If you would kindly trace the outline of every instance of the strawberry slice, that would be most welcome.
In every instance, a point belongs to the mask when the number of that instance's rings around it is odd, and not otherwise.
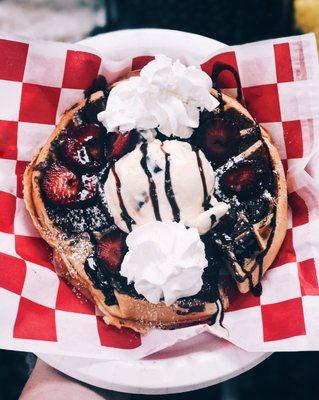
[[[89,124],[77,128],[70,133],[66,134],[61,143],[61,155],[64,161],[71,167],[77,167],[94,171],[102,168],[105,160],[105,136],[106,134],[99,125]]]
[[[109,133],[109,139],[107,144],[108,150],[107,158],[110,160],[113,159],[118,159],[129,152],[133,150],[138,140],[138,136],[137,132],[133,131],[129,131],[124,133],[118,132]]]
[[[57,164],[53,164],[45,170],[41,180],[41,187],[47,199],[56,205],[69,206],[91,199],[95,196],[97,187],[97,178],[92,176],[85,175],[80,179],[71,171],[64,166]]]
[[[221,189],[227,194],[231,196],[237,195],[239,199],[243,199],[254,198],[258,196],[262,191],[265,187],[267,174],[261,163],[254,161],[243,161],[238,164],[234,166],[229,169],[222,175],[221,180]]]
[[[196,143],[203,151],[207,158],[215,164],[220,165],[227,159],[235,154],[238,147],[240,136],[239,130],[235,124],[222,118],[211,118],[213,119],[208,119],[202,122],[198,131],[198,135],[196,135]]]
[[[126,236],[122,231],[116,230],[109,233],[102,237],[97,246],[97,256],[102,265],[106,267],[109,271],[114,273],[118,271],[124,256],[126,246],[125,243]]]

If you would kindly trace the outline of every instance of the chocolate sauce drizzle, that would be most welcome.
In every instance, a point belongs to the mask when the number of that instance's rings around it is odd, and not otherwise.
[[[224,71],[228,71],[232,73],[236,82],[237,90],[237,94],[236,99],[241,103],[243,99],[243,95],[241,83],[239,75],[236,69],[230,65],[219,62],[216,62],[214,65],[211,76],[213,82],[213,86],[218,92],[218,99],[220,102],[221,106],[223,105],[222,96],[219,86],[217,83],[218,76]]]
[[[217,90],[218,96],[218,100],[220,105],[219,106],[220,112],[223,117],[224,113],[224,106],[225,104],[222,97],[222,93],[221,89],[213,84],[213,87]]]
[[[199,154],[199,150],[195,148],[195,152],[197,160],[198,168],[200,173],[203,189],[203,202],[202,204],[204,208],[205,206],[206,200],[208,196],[207,185],[205,176],[203,168],[202,161]]]
[[[213,214],[210,216],[211,224],[211,226],[213,226],[217,220],[216,216]]]
[[[91,86],[84,91],[84,96],[85,98],[89,98],[92,94],[99,91],[103,91],[104,95],[107,96],[109,92],[107,81],[105,77],[101,75],[98,75],[96,79],[92,82]]]
[[[143,156],[140,162],[140,164],[146,175],[148,179],[149,185],[149,190],[150,196],[152,203],[156,220],[161,221],[162,221],[160,214],[159,207],[158,198],[156,190],[156,186],[153,179],[152,175],[148,168],[147,164],[148,154],[147,156],[148,143],[144,141],[140,147]]]
[[[86,122],[94,123],[98,123],[97,114],[105,109],[106,104],[106,100],[109,94],[108,85],[105,76],[99,75],[92,83],[90,87],[85,90],[84,93],[85,102],[83,107],[80,113],[82,114],[83,118]],[[99,91],[103,91],[103,95],[101,98],[94,102],[91,101],[91,95]]]
[[[113,174],[115,178],[116,184],[117,194],[121,211],[121,217],[124,221],[126,224],[129,231],[132,231],[132,226],[135,222],[128,213],[123,200],[121,192],[121,183],[115,169],[115,168],[114,164],[111,168]]]
[[[112,306],[111,305],[117,304],[117,300],[114,293],[114,289],[104,270],[100,268],[96,260],[95,256],[91,256],[87,258],[87,259],[84,265],[84,269],[86,273],[89,277],[93,284],[95,288],[101,290],[105,297],[105,304]]]
[[[263,289],[262,286],[261,282],[258,282],[251,290],[252,294],[256,297],[260,297],[262,294]]]
[[[235,279],[242,284],[247,278],[249,285],[249,289],[253,295],[257,297],[261,296],[262,292],[262,286],[261,282],[263,271],[263,260],[265,255],[268,251],[272,244],[275,231],[276,211],[274,211],[274,215],[272,220],[271,233],[267,243],[266,247],[256,258],[254,266],[248,272],[242,265],[241,268],[245,275],[241,277],[242,276],[235,275]],[[253,278],[253,274],[258,267],[258,283],[254,286]]]
[[[220,297],[219,296],[215,302],[217,309],[216,313],[212,315],[211,320],[211,324],[214,325],[219,314],[220,314],[219,323],[220,326],[224,328],[223,322],[224,318],[224,312],[225,314],[224,307],[222,301]]]
[[[175,195],[173,190],[172,185],[170,173],[170,162],[169,158],[170,154],[165,151],[163,147],[163,142],[161,145],[161,149],[165,155],[165,189],[166,195],[171,207],[174,219],[176,222],[180,222],[180,210],[177,204],[175,199]]]

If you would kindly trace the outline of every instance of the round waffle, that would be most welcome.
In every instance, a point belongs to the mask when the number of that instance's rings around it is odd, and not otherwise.
[[[144,139],[136,132],[129,132],[125,135],[106,132],[104,127],[97,122],[97,114],[105,108],[109,89],[95,91],[87,93],[86,99],[80,101],[64,113],[59,123],[45,144],[38,152],[26,170],[24,177],[24,196],[27,208],[37,229],[45,241],[53,248],[54,260],[57,272],[94,302],[103,313],[105,322],[119,327],[126,326],[143,333],[152,327],[172,328],[210,320],[222,320],[223,310],[228,308],[227,289],[227,274],[233,277],[240,292],[253,291],[257,296],[260,289],[260,280],[275,258],[285,236],[287,221],[287,192],[285,178],[279,155],[266,131],[256,123],[247,110],[235,99],[214,89],[210,93],[219,100],[220,104],[213,112],[202,112],[199,128],[193,134],[189,141],[194,149],[201,149],[215,170],[215,186],[214,197],[230,205],[229,212],[209,232],[202,236],[209,264],[203,275],[203,287],[196,296],[180,299],[169,307],[163,302],[152,304],[136,292],[133,284],[129,284],[119,273],[119,265],[126,251],[125,242],[126,233],[119,231],[110,214],[101,189],[110,169],[115,162],[141,144]]]

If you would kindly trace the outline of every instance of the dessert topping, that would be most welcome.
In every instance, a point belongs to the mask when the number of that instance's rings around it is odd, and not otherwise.
[[[211,111],[219,105],[218,101],[209,93],[212,86],[211,78],[200,69],[194,66],[185,66],[179,60],[175,61],[163,55],[157,55],[154,60],[149,63],[140,71],[140,75],[119,82],[110,92],[105,111],[98,114],[98,120],[104,124],[108,132],[125,132],[136,129],[147,139],[151,139],[156,136],[157,130],[166,136],[173,136],[187,139],[192,135],[193,129],[199,126],[200,111],[206,110]]]
[[[55,204],[65,206],[75,205],[77,204],[91,199],[95,196],[97,187],[97,180],[95,176],[84,175],[80,180],[74,173],[66,168],[66,167],[59,164],[53,164],[45,170],[41,180],[41,186],[44,193],[48,200]]]
[[[97,246],[97,255],[98,259],[102,265],[106,267],[110,272],[117,272],[119,269],[124,255],[125,243],[125,234],[119,230],[115,230],[108,233],[102,237]]]
[[[205,254],[205,249],[204,244],[201,240],[197,230],[193,228],[187,229],[183,224],[175,222],[162,222],[156,221],[141,226],[137,228],[128,235],[126,242],[128,247],[128,251],[123,260],[120,272],[121,275],[127,278],[129,283],[134,281],[134,286],[137,292],[145,297],[149,302],[156,304],[163,300],[168,307],[177,300],[181,298],[195,295],[200,291],[203,283],[202,276],[204,270],[208,264]]]

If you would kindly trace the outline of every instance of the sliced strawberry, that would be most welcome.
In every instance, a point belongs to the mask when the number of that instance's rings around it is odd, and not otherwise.
[[[118,133],[112,132],[114,133],[108,133],[109,139],[107,145],[108,150],[107,159],[118,159],[129,152],[133,150],[138,140],[138,133],[134,131],[130,131],[125,133],[118,132]]]
[[[99,125],[89,124],[77,128],[70,133],[68,133],[62,138],[61,145],[61,156],[66,163],[71,167],[78,167],[90,170],[98,170],[102,168],[105,160],[105,142],[106,132]]]
[[[97,246],[97,256],[100,262],[111,272],[117,272],[119,269],[124,256],[126,246],[125,241],[126,236],[122,231],[116,230],[109,233],[102,237]]]
[[[239,128],[233,123],[222,118],[211,118],[213,119],[208,119],[202,122],[195,137],[196,143],[203,151],[208,159],[215,164],[219,165],[227,159],[235,154],[238,147],[240,136]]]
[[[231,196],[236,195],[241,199],[246,199],[250,198],[257,197],[265,187],[266,177],[267,179],[267,173],[261,164],[256,161],[243,161],[229,169],[222,175],[221,180],[221,189],[227,194]]]
[[[44,171],[41,182],[42,189],[47,199],[55,204],[65,206],[70,206],[90,199],[94,197],[96,192],[97,182],[95,177],[83,176],[81,180],[72,172],[64,166],[57,164],[53,164]]]

